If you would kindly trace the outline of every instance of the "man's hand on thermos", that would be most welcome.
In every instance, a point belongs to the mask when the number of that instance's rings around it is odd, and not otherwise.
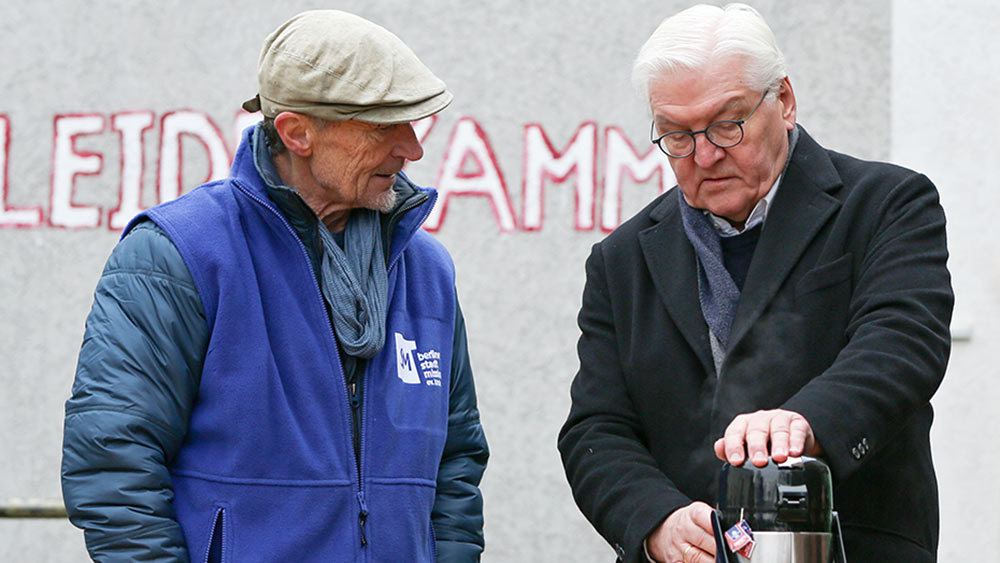
[[[814,435],[810,423],[800,414],[793,411],[774,409],[738,415],[728,426],[723,437],[715,441],[714,448],[717,458],[736,466],[741,465],[748,458],[754,466],[762,467],[767,464],[769,457],[780,464],[790,456],[808,455],[813,456],[821,455],[823,450]]]

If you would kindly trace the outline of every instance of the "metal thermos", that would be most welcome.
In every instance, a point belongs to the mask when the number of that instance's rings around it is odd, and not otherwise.
[[[832,479],[829,467],[817,458],[799,457],[777,464],[771,459],[765,467],[757,467],[748,462],[739,466],[725,464],[720,472],[717,509],[713,515],[717,548],[717,563],[846,563],[840,535],[839,521],[833,507]],[[736,546],[750,544],[750,548],[732,549]]]

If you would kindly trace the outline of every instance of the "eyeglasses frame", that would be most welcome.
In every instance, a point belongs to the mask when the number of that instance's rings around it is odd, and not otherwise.
[[[721,120],[710,123],[707,127],[701,130],[693,131],[687,131],[677,130],[669,131],[653,139],[655,131],[655,119],[651,124],[650,136],[651,142],[657,146],[660,150],[670,158],[679,159],[686,158],[695,153],[697,140],[696,135],[701,134],[705,134],[706,139],[715,146],[724,149],[731,148],[741,143],[745,136],[743,125],[751,118],[767,96],[772,90],[772,88],[767,88],[758,102],[751,111],[745,118],[737,120]],[[707,135],[707,131],[713,127],[720,124],[735,124],[739,127],[740,133],[740,138],[734,143],[727,145],[722,145],[715,142]],[[691,151],[686,154],[678,156],[670,154],[659,142],[668,135],[673,135],[679,133],[687,135],[692,138],[692,146]]]

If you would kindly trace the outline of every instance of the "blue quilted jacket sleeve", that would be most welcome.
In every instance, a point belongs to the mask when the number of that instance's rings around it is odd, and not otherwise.
[[[199,383],[208,337],[202,305],[182,258],[166,235],[150,221],[137,225],[113,250],[98,284],[80,352],[71,398],[66,402],[62,470],[63,495],[71,522],[84,530],[88,550],[95,561],[189,561],[182,530],[174,518],[171,481],[166,467],[182,444]]]
[[[456,300],[456,315],[447,439],[438,475],[436,496],[432,517],[436,540],[438,563],[477,562],[484,548],[482,495],[479,486],[489,455],[488,445],[480,422],[473,376],[469,359],[464,318]]]

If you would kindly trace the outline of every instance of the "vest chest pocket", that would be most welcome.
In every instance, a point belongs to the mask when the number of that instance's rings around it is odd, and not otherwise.
[[[440,318],[398,313],[391,315],[386,327],[387,342],[378,356],[372,359],[366,378],[366,401],[364,418],[365,473],[378,477],[418,477],[434,482],[447,434],[452,346],[454,325]]]

